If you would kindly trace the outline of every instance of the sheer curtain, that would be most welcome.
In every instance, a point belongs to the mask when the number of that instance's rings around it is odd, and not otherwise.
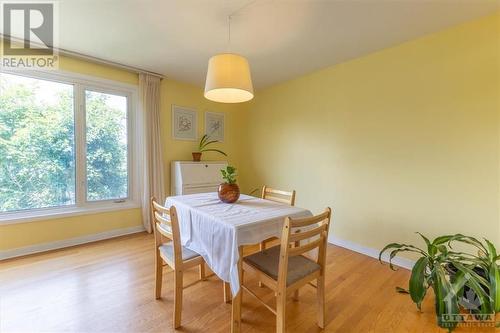
[[[141,73],[139,77],[140,118],[139,123],[142,127],[143,138],[142,147],[142,151],[138,155],[142,160],[142,189],[141,197],[142,205],[142,216],[145,229],[149,232],[152,232],[151,225],[150,198],[153,196],[162,204],[166,196],[164,178],[164,168],[162,156],[162,148],[160,130],[160,78],[155,76]]]

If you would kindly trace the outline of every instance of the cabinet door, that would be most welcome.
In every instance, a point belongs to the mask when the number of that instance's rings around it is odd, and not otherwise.
[[[206,164],[206,171],[207,179],[209,180],[208,183],[214,183],[219,184],[223,182],[221,171],[221,169],[223,169],[228,165],[226,164],[222,164],[216,163],[218,164],[212,163],[214,164]]]
[[[218,188],[218,186],[212,185],[210,186],[204,186],[188,187],[184,187],[182,195],[183,194],[184,195],[191,194],[200,193],[217,192]]]
[[[207,184],[222,183],[222,178],[220,170],[225,167],[225,164],[203,163],[195,164],[183,164],[181,167],[181,174],[184,185]]]

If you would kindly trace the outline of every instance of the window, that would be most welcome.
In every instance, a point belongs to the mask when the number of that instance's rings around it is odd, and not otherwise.
[[[127,130],[127,97],[86,90],[85,95],[86,123],[86,164],[87,186],[87,200],[91,201],[100,200],[119,199],[126,198],[128,193]]]
[[[2,74],[0,78],[0,211],[7,211],[70,205],[75,203],[75,165],[73,89],[72,85],[10,75]]]
[[[23,71],[22,75],[15,73],[0,73],[0,220],[9,214],[42,211],[49,209],[87,208],[133,201],[133,186],[131,136],[132,99],[135,94],[134,88],[101,80],[91,81],[70,75],[33,73],[26,75]]]

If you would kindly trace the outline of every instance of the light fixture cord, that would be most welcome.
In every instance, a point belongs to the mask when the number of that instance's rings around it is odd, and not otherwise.
[[[230,51],[231,43],[231,20],[234,15],[253,4],[257,2],[257,0],[253,0],[239,8],[230,14],[228,16],[228,44],[227,48],[229,52]]]
[[[228,44],[227,48],[229,52],[230,51],[231,45],[231,20],[232,16],[230,14],[228,17]]]

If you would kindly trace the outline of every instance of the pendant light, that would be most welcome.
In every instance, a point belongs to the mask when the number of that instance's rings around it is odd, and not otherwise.
[[[249,101],[254,97],[253,88],[249,64],[246,58],[240,55],[232,53],[224,53],[213,56],[209,59],[206,80],[204,97],[210,100],[223,103],[237,103]],[[231,18],[233,14],[228,16],[228,45],[230,45],[231,31]]]

